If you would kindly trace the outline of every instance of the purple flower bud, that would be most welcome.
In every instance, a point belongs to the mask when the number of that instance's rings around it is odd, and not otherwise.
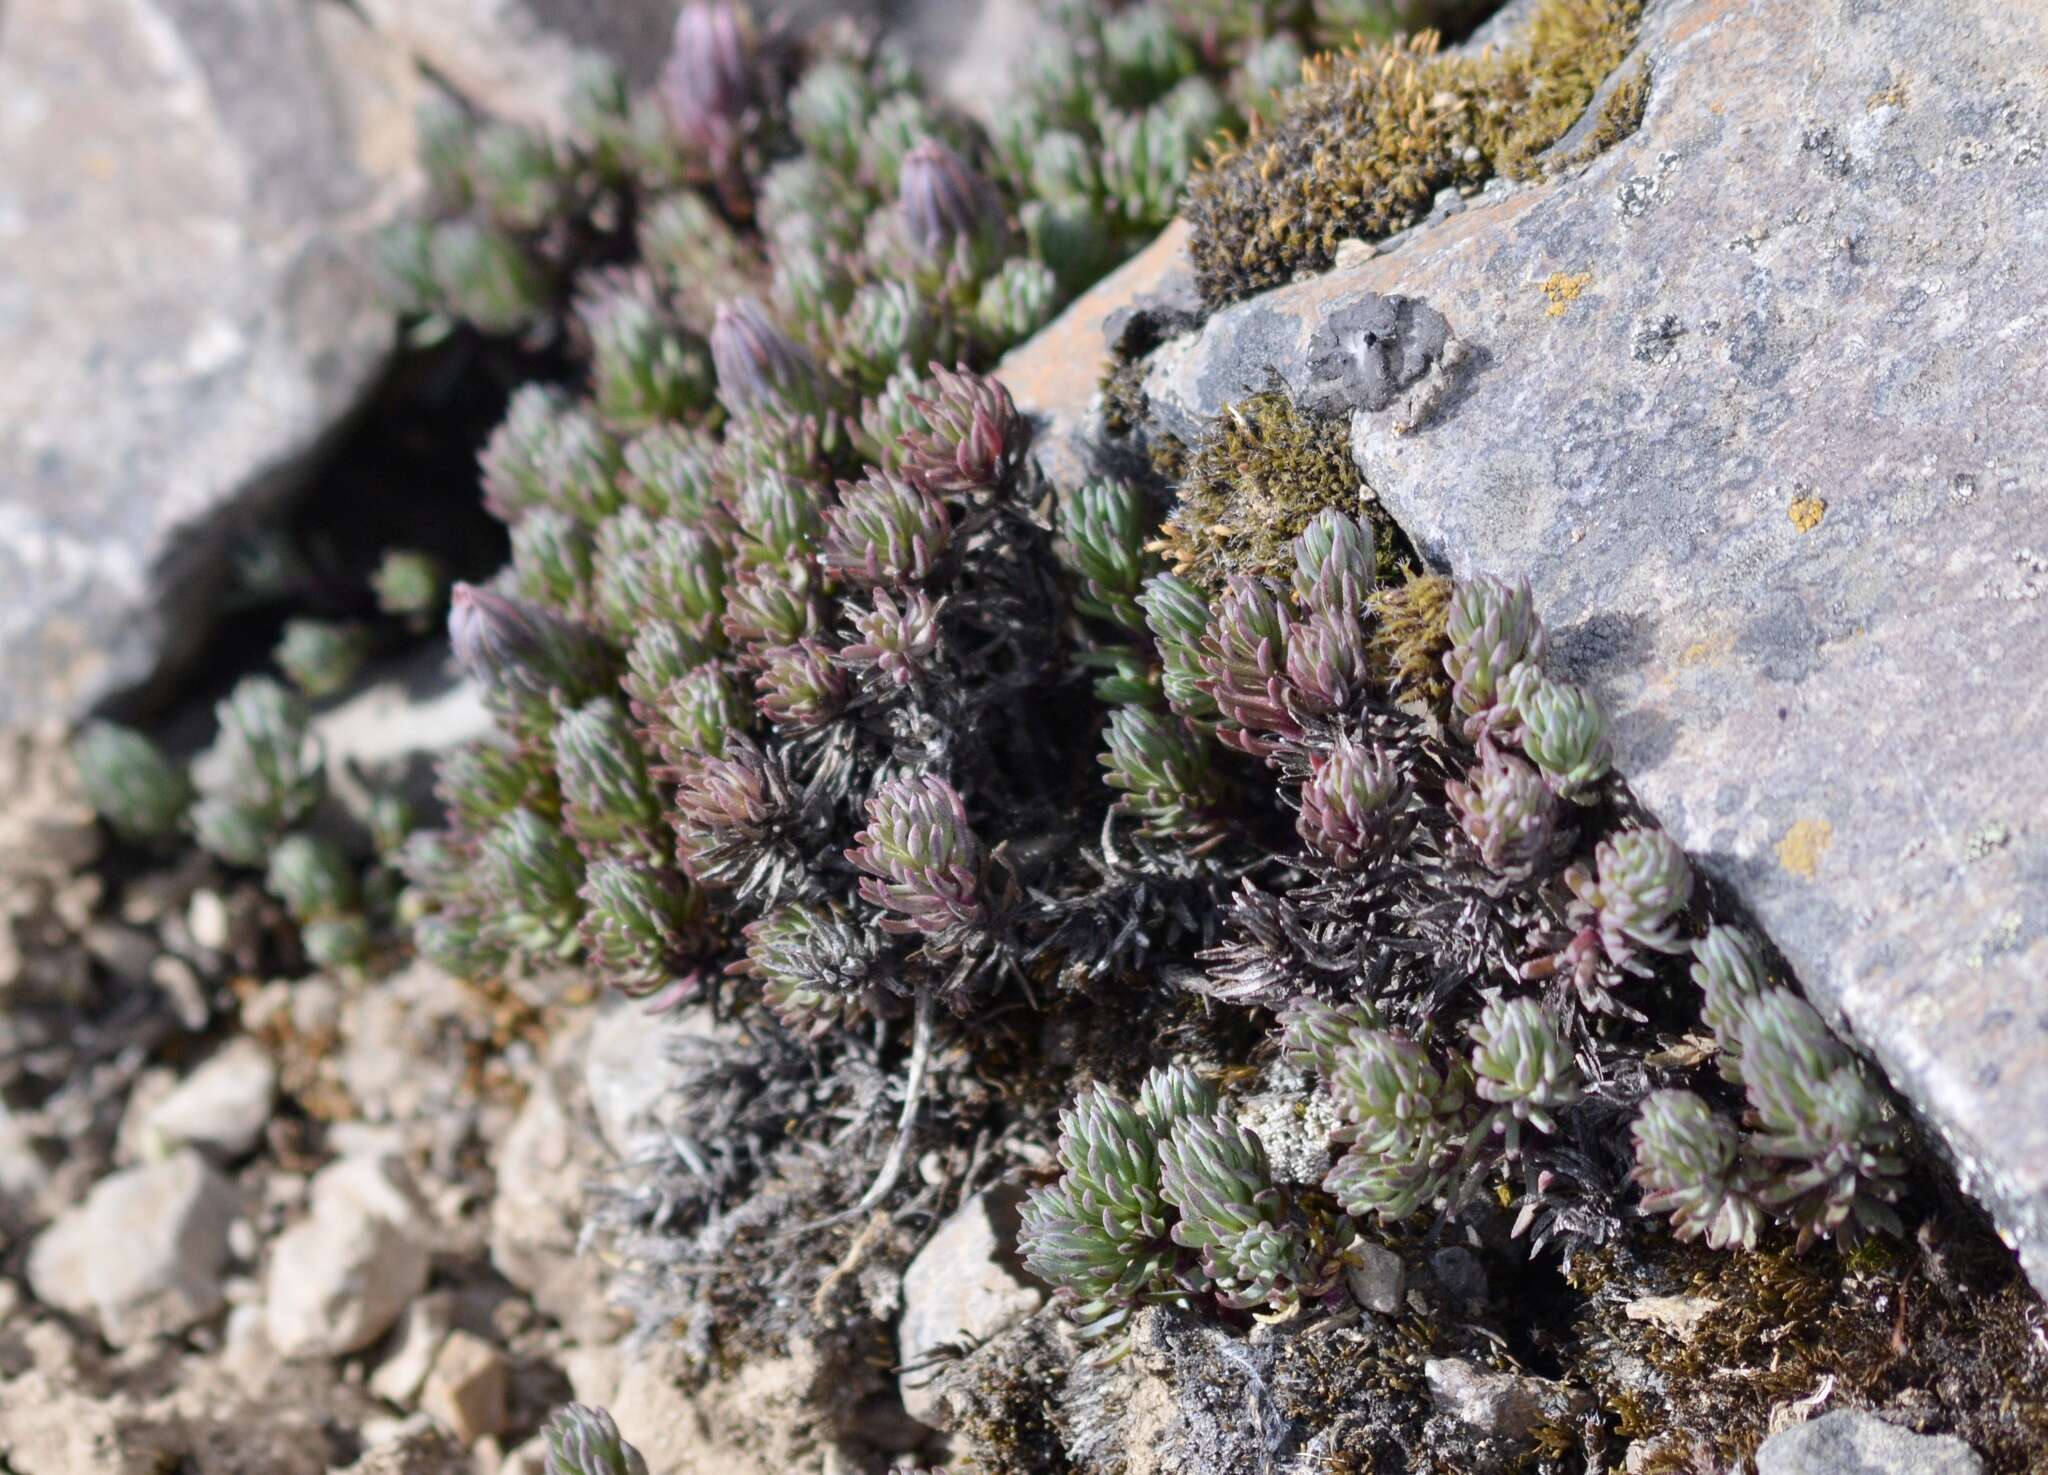
[[[904,225],[913,243],[930,258],[949,254],[958,240],[974,240],[993,231],[999,206],[991,186],[952,149],[936,139],[927,138],[909,151],[902,160],[899,199]]]
[[[1030,440],[1030,430],[1006,388],[993,378],[962,371],[955,373],[933,364],[932,371],[939,393],[930,399],[913,396],[911,400],[931,428],[908,435],[903,446],[901,470],[906,479],[937,495],[1007,486]]]
[[[570,698],[593,693],[600,684],[605,662],[602,649],[591,633],[541,608],[465,583],[456,583],[450,600],[449,631],[454,654],[465,671],[491,692],[517,698],[546,698],[555,693]]]
[[[729,408],[740,413],[767,408],[785,408],[801,413],[817,409],[820,397],[819,371],[807,351],[779,328],[757,300],[742,296],[719,306],[709,340],[721,396]]]
[[[990,910],[982,892],[987,862],[980,843],[970,827],[960,795],[943,779],[927,774],[885,783],[867,803],[868,827],[855,835],[856,846],[846,852],[847,859],[865,874],[858,885],[864,901],[897,915],[883,918],[880,925],[888,932],[942,934],[959,927],[979,927],[987,922]]]
[[[672,127],[680,137],[716,159],[725,156],[737,141],[745,115],[756,100],[756,42],[752,24],[742,8],[731,0],[686,4],[676,18],[671,52],[658,81],[659,100]]]

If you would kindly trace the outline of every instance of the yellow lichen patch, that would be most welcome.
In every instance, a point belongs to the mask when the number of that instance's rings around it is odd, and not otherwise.
[[[1824,500],[1813,496],[1803,496],[1793,501],[1788,510],[1789,519],[1800,533],[1810,532],[1821,524],[1828,506]]]
[[[1777,846],[1778,860],[1785,870],[1804,879],[1811,879],[1816,875],[1822,858],[1833,844],[1833,828],[1828,820],[1807,818],[1796,821],[1788,830]]]
[[[1907,84],[1903,76],[1895,76],[1885,87],[1872,93],[1866,101],[1866,110],[1874,111],[1887,106],[1902,108],[1906,105],[1908,98]]]
[[[1560,271],[1553,273],[1540,284],[1540,289],[1547,300],[1546,315],[1555,318],[1564,316],[1570,304],[1578,299],[1592,280],[1591,271],[1569,274]]]

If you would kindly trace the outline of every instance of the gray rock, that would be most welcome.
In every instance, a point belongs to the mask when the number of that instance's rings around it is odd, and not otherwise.
[[[373,382],[392,346],[392,324],[367,265],[368,234],[395,213],[411,190],[415,75],[344,6],[264,0],[22,0],[9,8],[0,93],[17,101],[0,119],[1,352],[10,366],[0,397],[0,589],[0,722],[66,717],[199,654],[234,535],[297,486],[325,439]]]
[[[1441,1412],[1449,1415],[1481,1437],[1519,1443],[1529,1440],[1545,1423],[1554,1422],[1573,1402],[1564,1388],[1548,1380],[1514,1373],[1491,1371],[1459,1358],[1427,1359],[1423,1370],[1432,1401]]]
[[[124,1170],[102,1180],[80,1204],[61,1215],[33,1242],[27,1262],[27,1280],[37,1299],[59,1310],[95,1320],[107,1341],[120,1347],[180,1331],[214,1315],[223,1305],[221,1274],[228,1252],[228,1229],[236,1208],[234,1190],[197,1152],[185,1151],[161,1163]]]
[[[653,1020],[631,1003],[615,1001],[596,1012],[584,1044],[583,1083],[600,1136],[620,1162],[635,1163],[672,1150],[662,1119],[662,1106],[681,1075],[671,1052],[685,1039],[737,1040],[738,1027],[717,1021],[708,1007],[695,1007]]]
[[[248,1151],[260,1138],[275,1100],[277,1071],[264,1047],[248,1037],[238,1037],[223,1047],[145,1115],[145,1132],[157,1142],[195,1146],[231,1159]]]
[[[986,1341],[1035,1313],[1045,1301],[1045,1289],[1020,1271],[1015,1244],[1018,1194],[998,1189],[977,1194],[942,1224],[905,1270],[902,1311],[897,1330],[901,1393],[905,1409],[922,1423],[937,1424],[932,1360],[946,1349],[967,1349]]]
[[[1405,1308],[1406,1273],[1404,1262],[1398,1254],[1374,1241],[1361,1239],[1353,1251],[1358,1260],[1357,1266],[1347,1271],[1346,1282],[1355,1299],[1366,1308],[1385,1315],[1399,1315]]]
[[[1166,425],[1187,429],[1274,374],[1299,389],[1311,376],[1319,333],[1359,303],[1398,294],[1430,304],[1468,345],[1461,376],[1407,435],[1398,410],[1356,409],[1352,439],[1361,474],[1427,555],[1456,571],[1529,576],[1562,673],[1593,684],[1613,713],[1620,770],[1661,822],[1755,914],[1816,1000],[1870,1050],[1952,1149],[1965,1185],[1992,1205],[2039,1286],[2048,1287],[2048,825],[2048,775],[2031,740],[2048,642],[2048,431],[2037,389],[2048,369],[2048,280],[2030,247],[2048,225],[2048,97],[2022,61],[2048,48],[2048,12],[2000,4],[1817,7],[1778,0],[1729,11],[1699,0],[1667,0],[1644,24],[1652,88],[1642,129],[1594,160],[1538,185],[1494,188],[1347,267],[1237,305],[1154,356],[1145,386]]]
[[[371,669],[347,699],[316,714],[310,728],[324,755],[330,796],[358,826],[367,826],[372,799],[381,791],[394,791],[410,799],[424,815],[437,809],[432,790],[434,760],[467,741],[493,739],[497,732],[476,684],[457,678],[445,646],[435,641],[407,655]]]
[[[1758,1475],[1981,1475],[1985,1464],[1969,1446],[1955,1437],[1918,1435],[1863,1411],[1836,1411],[1777,1433],[1764,1442],[1755,1455]]]
[[[265,1289],[265,1329],[278,1354],[289,1359],[332,1357],[359,1350],[383,1335],[427,1284],[430,1251],[420,1235],[415,1200],[394,1165],[367,1159],[346,1159],[315,1176],[309,1216],[279,1235],[272,1248]]]

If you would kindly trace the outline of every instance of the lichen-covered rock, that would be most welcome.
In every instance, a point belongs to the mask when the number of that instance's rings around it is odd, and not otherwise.
[[[0,335],[11,371],[0,394],[0,417],[12,428],[0,450],[0,486],[7,487],[0,574],[0,720],[69,716],[197,652],[234,534],[295,484],[324,438],[369,387],[393,344],[392,320],[366,262],[369,234],[403,202],[411,180],[413,73],[346,8],[283,1],[27,0],[10,8],[0,90],[20,103],[0,119],[0,168],[7,190],[9,307]]]
[[[1353,451],[1364,480],[1425,553],[1458,571],[1527,576],[1556,641],[1553,665],[1595,688],[1614,714],[1615,765],[1667,830],[1752,909],[1820,1005],[1837,1013],[1949,1143],[1966,1185],[1992,1205],[2039,1285],[2048,1286],[2048,924],[2048,779],[2027,734],[2048,634],[2048,437],[2035,400],[2048,357],[2030,326],[2048,309],[2048,282],[2026,251],[2048,220],[2048,97],[2019,61],[2048,45],[2040,12],[1992,4],[1883,7],[1673,0],[1648,8],[1640,49],[1609,88],[1648,69],[1641,127],[1586,159],[1602,105],[1557,146],[1553,177],[1452,202],[1378,251],[1233,307],[1152,355],[1142,389],[1160,429],[1190,428],[1274,378],[1298,393],[1317,377],[1318,339],[1364,302],[1400,296],[1429,304],[1465,345],[1462,364],[1419,407],[1353,408]]]

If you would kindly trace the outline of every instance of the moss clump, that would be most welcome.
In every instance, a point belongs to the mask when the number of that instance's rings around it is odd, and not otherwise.
[[[1647,107],[1650,89],[1650,76],[1647,62],[1639,62],[1629,75],[1618,81],[1603,103],[1596,122],[1583,144],[1570,155],[1567,162],[1574,165],[1588,162],[1639,129]]]
[[[1213,591],[1232,573],[1282,574],[1292,566],[1291,542],[1321,510],[1329,509],[1371,519],[1382,582],[1398,574],[1405,560],[1405,543],[1360,477],[1350,456],[1348,427],[1343,419],[1312,416],[1298,409],[1284,395],[1268,391],[1228,408],[1187,453],[1180,469],[1178,499],[1156,546],[1178,573]]]
[[[1799,1256],[1779,1250],[1729,1255],[1668,1241],[1597,1248],[1576,1258],[1567,1278],[1587,1299],[1567,1373],[1590,1384],[1619,1436],[1642,1445],[1630,1466],[1660,1473],[1743,1467],[1769,1431],[1774,1410],[1828,1388],[1828,1407],[1873,1407],[1909,1416],[1928,1432],[1955,1433],[1983,1455],[1991,1472],[2028,1472],[2048,1442],[2048,1315],[1990,1234],[1969,1221],[1946,1235],[1931,1221],[1914,1245],[1872,1238],[1848,1250],[1829,1244]],[[1686,1334],[1627,1318],[1627,1307],[1642,1296],[1702,1297],[1714,1307]]]
[[[1311,60],[1269,128],[1256,123],[1241,142],[1219,148],[1207,169],[1191,182],[1184,211],[1192,226],[1191,250],[1204,299],[1215,306],[1329,265],[1341,240],[1382,238],[1421,219],[1439,190],[1473,186],[1494,173],[1520,178],[1539,172],[1538,158],[1580,118],[1602,83],[1633,47],[1640,20],[1640,0],[1543,0],[1520,46],[1472,57],[1445,57],[1432,33]]]
[[[1440,575],[1421,575],[1410,569],[1401,584],[1383,587],[1368,597],[1368,608],[1373,617],[1369,644],[1379,678],[1405,695],[1420,697],[1434,703],[1448,696],[1443,659],[1450,646],[1447,624],[1456,581]]]

